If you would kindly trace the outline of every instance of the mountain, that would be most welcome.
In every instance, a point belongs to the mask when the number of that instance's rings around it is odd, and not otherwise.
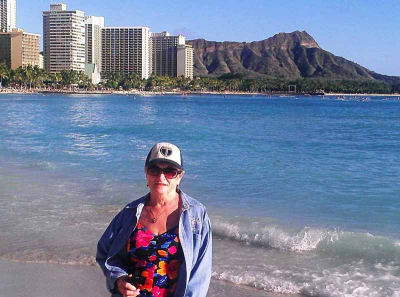
[[[290,33],[279,33],[268,39],[248,43],[244,42],[218,42],[201,39],[191,40],[186,42],[194,47],[194,76],[219,76],[228,73],[239,73],[249,78],[278,77],[289,79],[304,78],[357,79],[379,80],[389,82],[400,82],[400,77],[393,77],[378,74],[359,65],[322,49],[310,34],[304,31],[297,31]]]

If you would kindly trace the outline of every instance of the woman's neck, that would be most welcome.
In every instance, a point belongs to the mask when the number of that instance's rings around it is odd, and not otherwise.
[[[178,193],[174,192],[173,193],[165,195],[158,195],[150,193],[150,197],[148,203],[149,206],[158,207],[162,207],[171,205],[175,203],[178,199]]]

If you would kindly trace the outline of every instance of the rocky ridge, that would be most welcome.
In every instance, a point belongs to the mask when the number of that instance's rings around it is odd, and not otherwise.
[[[248,42],[223,42],[209,41],[202,39],[190,40],[186,42],[194,47],[194,76],[218,76],[229,73],[235,74],[239,73],[250,78],[260,78],[277,77],[286,79],[305,78],[350,79],[361,79],[387,81],[400,81],[400,77],[392,77],[378,74],[358,64],[342,58],[322,49],[310,34],[304,31],[297,31],[290,33],[279,33],[270,38],[260,41]]]

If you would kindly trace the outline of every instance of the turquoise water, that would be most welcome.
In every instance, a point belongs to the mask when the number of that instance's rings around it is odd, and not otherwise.
[[[146,193],[143,166],[146,155],[154,142],[169,141],[181,146],[186,172],[182,187],[187,193],[203,202],[211,214],[215,239],[213,277],[233,283],[247,285],[271,291],[319,296],[396,296],[400,288],[400,197],[400,100],[377,98],[365,103],[349,97],[347,102],[329,98],[242,96],[189,96],[137,97],[118,95],[50,95],[0,95],[0,197],[3,206],[0,210],[0,257],[31,261],[92,264],[96,241],[111,219],[124,204]]]

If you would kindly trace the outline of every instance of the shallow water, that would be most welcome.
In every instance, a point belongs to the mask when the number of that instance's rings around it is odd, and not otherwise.
[[[300,293],[313,296],[397,296],[400,286],[399,180],[400,176],[400,101],[374,98],[369,102],[341,101],[319,97],[280,98],[228,96],[194,96],[132,97],[128,96],[0,95],[0,197],[2,204],[0,211],[0,257],[38,262],[93,264],[96,242],[112,218],[122,206],[146,193],[143,170],[143,163],[148,151],[156,141],[170,141],[182,147],[186,172],[182,187],[184,191],[203,202],[211,214],[215,240],[213,275],[216,279],[282,293]]]

